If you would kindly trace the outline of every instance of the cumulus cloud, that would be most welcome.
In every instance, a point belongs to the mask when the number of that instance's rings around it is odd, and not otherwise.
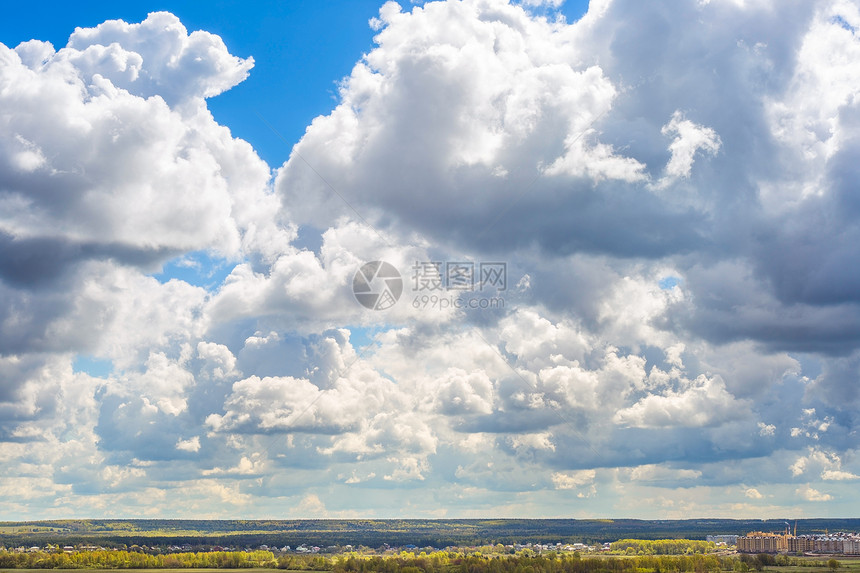
[[[646,181],[645,165],[602,140],[597,125],[612,109],[620,89],[575,44],[577,28],[534,18],[524,9],[501,2],[436,3],[417,7],[407,14],[393,8],[380,11],[378,45],[355,68],[340,90],[342,102],[329,116],[317,118],[295,150],[317,169],[330,174],[329,183],[369,214],[385,211],[400,228],[419,230],[442,244],[457,239],[467,244],[526,245],[535,241],[552,250],[665,250],[670,235],[691,240],[695,233],[674,213],[660,209],[658,199],[645,191],[636,195],[638,215],[647,212],[649,217],[635,217],[624,188],[608,184],[597,194],[591,183]],[[282,166],[275,184],[287,210],[302,222],[324,225],[334,213],[347,213],[339,199],[321,191],[321,183],[300,159],[295,159]],[[589,220],[618,221],[618,226],[597,229]],[[518,203],[516,217],[502,217],[514,201]],[[624,241],[621,236],[639,232],[640,243]],[[527,231],[538,218],[542,223],[537,235]],[[456,200],[464,191],[474,199],[466,203]],[[520,193],[533,181],[534,193]],[[661,222],[661,237],[650,232]],[[382,171],[388,174],[381,181],[376,175]]]
[[[824,416],[823,419],[817,417],[816,408],[803,408],[799,422],[801,422],[801,426],[792,427],[790,433],[791,437],[805,437],[814,440],[820,440],[821,435],[827,432],[834,420],[831,416]]]
[[[488,414],[492,412],[493,390],[492,382],[484,372],[467,373],[458,369],[454,369],[438,382],[437,406],[442,413],[451,415],[475,413],[482,414]]]
[[[186,251],[208,250],[235,257],[240,253],[243,233],[254,221],[256,207],[244,207],[245,202],[265,203],[268,169],[246,142],[233,139],[227,129],[214,122],[203,101],[244,79],[251,62],[232,57],[218,37],[202,32],[189,35],[173,14],[155,13],[139,24],[110,21],[95,29],[77,29],[67,46],[56,52],[51,45],[33,39],[12,49],[0,44],[0,106],[9,111],[0,120],[0,289],[4,303],[0,309],[0,355],[18,357],[47,352],[79,352],[108,360],[133,380],[174,336],[187,336],[198,321],[202,292],[182,282],[163,285],[141,274],[158,270],[165,261]],[[180,398],[158,398],[162,406],[176,413],[183,408]]]
[[[821,479],[830,481],[835,480],[855,480],[860,479],[860,476],[847,471],[841,470],[824,470],[821,475]]]
[[[810,447],[808,451],[807,455],[798,457],[790,467],[791,472],[793,476],[809,475],[820,474],[820,478],[825,481],[839,481],[860,479],[860,477],[850,471],[843,469],[843,462],[840,455],[832,451],[827,451],[814,447]]]
[[[744,492],[745,496],[751,499],[762,499],[764,496],[755,488],[747,488]]]
[[[677,468],[678,469],[652,464],[634,467],[629,473],[630,479],[636,481],[660,483],[658,482],[669,482],[673,484],[684,481],[695,480],[702,476],[702,471],[696,470]]]
[[[11,49],[0,44],[0,88],[3,109],[13,111],[0,117],[0,241],[3,245],[0,260],[0,355],[15,371],[7,369],[2,394],[3,441],[37,431],[43,438],[37,451],[7,455],[22,462],[49,455],[57,461],[52,476],[60,482],[76,484],[68,496],[146,487],[142,468],[116,466],[107,458],[132,450],[144,457],[154,454],[145,444],[181,455],[203,448],[197,437],[177,439],[177,434],[188,436],[188,398],[196,389],[191,342],[200,334],[203,290],[178,280],[162,284],[142,273],[158,270],[162,263],[182,252],[206,250],[235,258],[260,205],[249,207],[246,202],[265,204],[268,169],[246,142],[233,139],[227,129],[214,122],[203,101],[243,80],[252,63],[230,55],[219,38],[204,32],[189,34],[174,15],[157,12],[141,23],[107,22],[95,29],[78,29],[65,47],[56,52],[50,44],[34,40]],[[115,369],[115,377],[91,378],[75,372],[75,352]],[[58,383],[77,385],[47,398],[49,387],[39,373],[49,371]],[[71,462],[76,458],[105,469],[99,473]],[[39,416],[22,416],[33,397]],[[6,400],[24,407],[9,411]],[[264,230],[274,224],[256,220]],[[77,404],[76,414],[65,410]],[[71,433],[65,423],[77,425]]]
[[[246,79],[253,64],[252,57],[244,60],[230,54],[220,37],[204,31],[188,32],[176,16],[167,12],[153,12],[141,23],[127,23],[121,20],[108,21],[93,28],[78,28],[70,37],[67,47],[60,51],[60,58],[69,62],[83,81],[89,83],[96,74],[109,80],[115,86],[142,97],[159,96],[172,105],[194,98],[208,98],[219,94]],[[39,63],[44,65],[46,57],[43,51]],[[27,50],[32,55],[34,46]]]
[[[660,186],[668,186],[674,179],[690,177],[695,155],[699,152],[713,154],[719,150],[721,143],[719,136],[712,129],[698,125],[689,120],[685,119],[683,114],[676,110],[673,114],[671,119],[661,130],[661,134],[672,136],[674,141],[668,146],[672,156],[665,168],[666,176],[660,181]]]
[[[185,440],[179,439],[176,444],[176,449],[188,452],[198,452],[200,449],[200,440],[198,436],[193,437]]]
[[[534,450],[555,450],[556,448],[552,440],[553,434],[546,432],[541,433],[527,434],[522,434],[511,438],[511,444],[515,450],[521,451]]]
[[[0,162],[0,202],[4,207],[0,221],[0,237],[6,246],[0,276],[28,284],[51,279],[68,266],[90,259],[111,260],[151,269],[167,258],[188,250],[213,249],[235,255],[240,243],[239,221],[232,205],[237,201],[260,199],[269,173],[247,143],[233,140],[227,129],[214,123],[201,99],[243,79],[234,69],[245,65],[228,54],[219,39],[204,33],[189,37],[174,15],[155,13],[139,26],[110,21],[95,29],[79,29],[58,53],[43,45],[38,63],[32,60],[33,45],[27,44],[13,50],[0,46],[0,84],[8,86],[1,95],[3,108],[17,110],[3,116]],[[171,97],[167,101],[148,88],[135,89],[138,81],[159,87],[162,79],[195,103],[177,107]],[[198,45],[185,54],[186,43]]]
[[[556,489],[564,490],[575,489],[593,483],[596,476],[596,470],[580,470],[582,471],[569,473],[557,472],[552,474],[552,481]]]
[[[833,496],[827,493],[821,492],[807,485],[796,490],[795,494],[810,502],[821,502],[833,500]]]
[[[773,424],[766,424],[762,422],[758,423],[759,430],[759,434],[763,436],[772,436],[775,434],[776,428]]]
[[[293,512],[298,516],[304,519],[326,517],[329,515],[322,500],[315,494],[309,494],[303,498],[299,504],[294,508]]]
[[[745,405],[739,403],[726,391],[724,382],[719,378],[710,378],[700,376],[681,392],[670,392],[664,395],[650,394],[632,406],[618,411],[615,418],[618,423],[635,427],[662,427],[667,426],[698,427],[723,423],[744,416]]]
[[[254,61],[233,56],[217,35],[189,31],[170,13],[154,13],[138,24],[115,21],[75,31],[64,49],[35,40],[0,51],[0,142],[0,459],[9,470],[0,481],[0,496],[66,512],[83,507],[110,514],[112,506],[221,515],[236,511],[333,517],[365,504],[384,516],[449,508],[452,515],[511,511],[511,497],[536,515],[573,511],[604,513],[647,499],[678,515],[759,511],[764,494],[781,508],[841,501],[860,472],[856,462],[858,341],[857,208],[857,38],[839,21],[860,26],[858,7],[842,0],[777,7],[773,2],[595,2],[577,23],[549,17],[559,2],[462,0],[403,7],[387,2],[373,21],[377,42],[342,81],[332,111],[315,119],[274,175],[252,148],[213,120],[205,101],[244,80]],[[447,308],[422,309],[408,291],[390,311],[367,311],[352,298],[353,276],[361,263],[388,260],[405,276],[417,261],[506,262],[505,306],[490,311],[456,308],[454,292]],[[149,276],[170,260],[190,260],[202,253],[226,266],[226,280],[209,288]],[[108,365],[102,378],[83,373],[87,360]]]

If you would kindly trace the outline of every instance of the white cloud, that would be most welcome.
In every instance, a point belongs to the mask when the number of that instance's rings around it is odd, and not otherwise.
[[[203,471],[203,476],[218,475],[247,476],[255,476],[262,475],[266,468],[266,465],[259,454],[254,454],[250,457],[246,456],[242,456],[236,466],[231,468],[215,468]]]
[[[637,427],[700,427],[723,423],[747,415],[748,406],[738,401],[726,391],[724,382],[719,377],[711,378],[700,376],[687,387],[678,392],[669,392],[664,395],[650,394],[632,406],[618,411],[615,417],[617,423]]]
[[[492,382],[484,372],[467,373],[460,369],[450,369],[441,380],[435,381],[438,389],[436,395],[437,408],[444,414],[454,415],[461,414],[488,414],[492,412],[493,406],[493,387]]]
[[[399,482],[416,480],[422,482],[425,478],[423,474],[429,469],[429,465],[425,459],[414,456],[408,456],[399,458],[388,458],[388,461],[394,463],[395,467],[391,473],[383,476],[383,480]]]
[[[344,483],[349,484],[354,484],[361,483],[365,481],[370,480],[376,477],[376,474],[372,472],[364,476],[359,476],[356,470],[353,470],[349,476],[350,477],[341,476],[337,476],[341,479],[344,479]]]
[[[826,416],[822,419],[817,417],[815,408],[803,409],[800,420],[802,427],[792,427],[790,434],[793,438],[802,436],[814,440],[820,440],[821,435],[827,431],[834,420],[831,416]]]
[[[301,499],[301,501],[293,510],[294,515],[306,519],[327,517],[329,514],[324,504],[317,494],[308,494]]]
[[[744,492],[745,496],[751,499],[762,499],[764,496],[755,488],[747,488]]]
[[[328,173],[329,183],[337,189],[373,189],[359,198],[349,195],[348,200],[366,205],[362,211],[372,213],[382,207],[422,228],[431,214],[451,223],[447,206],[456,204],[468,214],[476,209],[498,211],[515,196],[509,177],[497,177],[499,173],[531,172],[599,179],[642,180],[644,166],[601,141],[594,125],[609,111],[618,92],[598,65],[582,65],[578,52],[571,49],[568,27],[531,17],[527,11],[503,2],[429,3],[406,14],[396,6],[380,10],[378,44],[354,69],[341,88],[341,103],[327,116],[317,118],[295,149],[318,171]],[[341,201],[322,190],[320,180],[296,157],[281,168],[275,183],[288,212],[302,222],[326,224],[334,213],[349,213]],[[476,199],[466,203],[455,200],[462,186]],[[387,165],[396,149],[400,168]],[[382,181],[377,176],[382,170],[388,174]]]
[[[683,481],[696,480],[702,476],[702,472],[698,470],[666,467],[662,465],[650,464],[632,468],[629,474],[630,479],[634,481],[651,482],[666,482],[677,483]]]
[[[227,128],[217,125],[201,104],[173,108],[147,90],[132,90],[133,77],[159,86],[159,73],[170,71],[165,80],[177,89],[189,90],[182,98],[205,96],[220,86],[229,87],[244,78],[224,62],[232,57],[207,34],[187,37],[175,17],[160,12],[138,26],[107,22],[102,29],[78,29],[67,47],[55,53],[41,50],[45,63],[29,68],[16,51],[0,45],[0,81],[14,86],[0,95],[3,108],[16,111],[3,117],[0,141],[0,198],[8,208],[0,219],[0,231],[17,239],[16,249],[26,249],[26,240],[37,240],[77,250],[77,258],[111,259],[151,268],[179,250],[214,249],[234,255],[239,247],[242,209],[232,212],[235,199],[262,199],[269,171],[246,143],[232,139]],[[141,55],[123,48],[153,50],[152,62],[157,68],[173,57],[172,64],[159,70],[142,67]],[[125,33],[135,26],[148,38],[141,43],[134,33]],[[196,45],[189,54],[184,52],[183,41]],[[194,85],[185,87],[172,77],[183,78]],[[21,47],[25,56],[34,51],[31,44]],[[98,44],[104,35],[110,37],[110,46]],[[65,266],[76,259],[57,261]]]
[[[199,436],[195,436],[185,440],[179,439],[176,444],[176,449],[181,451],[192,452],[198,452],[201,447]]]
[[[576,489],[585,485],[589,485],[593,483],[596,477],[596,470],[581,470],[574,472],[556,472],[552,474],[552,481],[555,489],[564,490]]]
[[[843,461],[836,452],[823,450],[814,446],[809,448],[807,455],[798,457],[795,461],[789,468],[793,476],[798,476],[806,474],[820,474],[821,479],[828,481],[838,481],[860,479],[860,476],[842,468]]]
[[[860,479],[860,476],[850,472],[842,470],[824,470],[821,474],[821,478],[824,480],[831,481],[835,480],[839,481],[844,480],[856,480]]]
[[[561,6],[564,2],[564,0],[523,0],[521,4],[528,6],[546,6],[557,7]]]
[[[552,440],[553,436],[550,432],[544,432],[540,433],[524,434],[515,436],[511,438],[511,444],[516,451],[521,452],[531,450],[549,450],[554,451],[556,447]]]
[[[766,424],[762,422],[758,422],[759,432],[760,436],[775,436],[776,426],[771,424]]]
[[[0,498],[28,500],[11,513],[89,511],[110,515],[119,507],[202,516],[281,512],[302,517],[343,515],[362,482],[363,502],[385,516],[436,511],[445,499],[449,515],[601,513],[623,506],[640,515],[780,515],[819,501],[845,500],[857,472],[854,449],[857,353],[856,215],[856,39],[838,22],[860,23],[856,5],[838,1],[774,7],[771,2],[644,3],[627,0],[592,2],[588,16],[570,26],[500,0],[425,3],[407,12],[388,2],[375,22],[379,41],[343,82],[333,112],[315,119],[274,181],[251,147],[214,122],[204,100],[240,82],[252,67],[207,32],[188,32],[171,14],[155,14],[139,25],[115,21],[77,32],[61,51],[34,40],[0,53],[0,155],[0,459],[9,473],[0,482]],[[415,261],[490,259],[507,262],[506,307],[495,312],[421,311],[406,296],[390,312],[365,312],[351,297],[352,276],[363,261],[385,259],[407,273]],[[172,258],[178,267],[203,258],[226,260],[229,277],[211,290],[145,276]],[[108,365],[102,379],[75,371],[90,358]],[[376,230],[357,218],[317,175],[321,173]],[[99,493],[80,493],[83,482]]]
[[[205,376],[214,380],[224,379],[239,375],[239,373],[236,369],[236,358],[225,345],[200,341],[197,346],[197,351],[198,357],[206,362],[204,369]]]
[[[795,494],[810,502],[821,502],[833,500],[833,496],[829,494],[821,492],[807,485],[806,486],[799,488],[795,491]]]
[[[721,143],[719,136],[710,128],[704,127],[684,118],[684,114],[676,110],[673,114],[671,119],[661,130],[661,134],[675,137],[669,147],[671,158],[666,167],[666,177],[660,181],[660,186],[667,186],[674,180],[682,178],[689,178],[696,154],[700,152],[704,153],[713,154],[719,150]]]
[[[182,103],[191,98],[208,98],[219,94],[244,80],[253,65],[253,58],[243,60],[229,54],[221,38],[204,31],[196,31],[189,34],[176,16],[167,12],[153,12],[140,24],[129,24],[121,20],[108,21],[93,28],[79,28],[70,36],[68,46],[57,55],[72,65],[85,83],[89,83],[97,74],[117,87],[143,97],[158,95],[171,104]],[[40,59],[46,59],[43,52]]]

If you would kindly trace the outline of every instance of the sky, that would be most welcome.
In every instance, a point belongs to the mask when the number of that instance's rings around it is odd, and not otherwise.
[[[857,517],[860,473],[860,192],[860,2],[748,0],[567,0],[451,0],[428,2],[163,2],[16,5],[0,25],[0,520],[82,517],[284,518],[639,517]]]

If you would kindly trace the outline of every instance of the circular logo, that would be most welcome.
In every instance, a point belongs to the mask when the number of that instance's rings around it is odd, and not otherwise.
[[[353,292],[356,299],[362,306],[372,310],[385,310],[394,306],[402,294],[403,288],[403,280],[398,270],[392,265],[384,261],[373,261],[365,264],[355,273],[353,281]]]

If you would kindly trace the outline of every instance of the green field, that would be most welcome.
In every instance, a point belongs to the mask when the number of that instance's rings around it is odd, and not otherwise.
[[[771,571],[783,573],[819,573],[825,571],[829,572],[831,570],[826,565],[828,558],[818,557],[810,557],[806,558],[811,562],[817,562],[820,566],[813,565],[796,567],[797,566],[785,566],[781,567],[771,566],[764,567],[764,571]],[[840,567],[837,569],[837,573],[860,573],[860,557],[841,557],[837,559],[840,563]]]
[[[840,556],[835,559],[839,562],[839,568],[835,571],[843,573],[855,573],[860,572],[860,557],[844,557]],[[765,571],[782,571],[785,573],[801,573],[805,571],[808,573],[812,571],[820,571],[818,567],[770,567],[765,567]],[[811,561],[821,561],[821,569],[827,569],[827,561],[830,557],[823,557],[806,557]]]

